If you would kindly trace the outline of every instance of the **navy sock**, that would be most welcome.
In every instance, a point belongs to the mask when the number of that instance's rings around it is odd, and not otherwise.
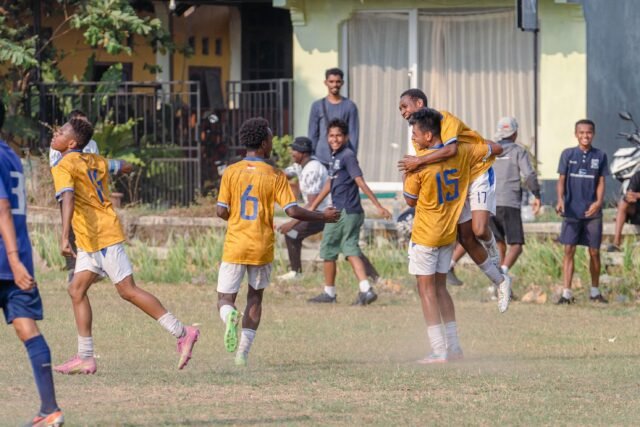
[[[27,350],[32,367],[35,381],[41,400],[40,414],[49,414],[59,410],[56,402],[54,385],[53,381],[51,365],[51,357],[50,350],[43,336],[39,335],[23,342]]]

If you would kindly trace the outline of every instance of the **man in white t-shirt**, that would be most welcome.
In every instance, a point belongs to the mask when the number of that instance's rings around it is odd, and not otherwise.
[[[297,137],[290,146],[292,158],[295,163],[284,170],[288,177],[298,176],[299,186],[306,206],[312,203],[315,198],[321,191],[328,177],[328,172],[324,165],[312,156],[312,141],[306,137]],[[278,230],[285,235],[290,265],[290,271],[278,277],[281,281],[295,278],[302,270],[301,257],[302,241],[306,238],[322,231],[324,227],[324,222],[307,222],[294,219],[279,226]],[[322,211],[330,204],[330,200],[326,199],[317,207],[317,211]]]

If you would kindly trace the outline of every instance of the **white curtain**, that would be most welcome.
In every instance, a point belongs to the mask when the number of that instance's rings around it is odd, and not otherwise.
[[[398,98],[400,93],[408,88],[408,14],[382,13],[357,15],[349,22],[348,33],[348,50],[350,97],[359,107],[360,129],[358,156],[366,181],[396,182],[401,179],[396,167],[396,162],[405,153],[407,136],[407,125],[398,112]]]
[[[463,14],[430,14],[424,13],[419,16],[420,51],[419,65],[420,73],[420,86],[428,96],[430,106],[451,112],[488,139],[493,139],[498,119],[503,116],[514,116],[519,122],[519,143],[532,148],[534,140],[534,46],[532,34],[519,31],[515,25],[515,11],[509,10],[494,12],[475,11]]]

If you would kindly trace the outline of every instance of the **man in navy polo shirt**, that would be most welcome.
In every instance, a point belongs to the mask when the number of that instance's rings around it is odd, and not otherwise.
[[[574,271],[574,257],[577,245],[587,246],[589,251],[591,280],[590,301],[601,303],[609,302],[601,295],[599,288],[600,262],[600,248],[602,237],[602,211],[605,189],[605,177],[609,173],[606,153],[592,146],[595,129],[594,121],[583,119],[575,123],[575,134],[579,146],[563,150],[558,167],[559,179],[557,185],[557,194],[558,200],[556,211],[564,217],[559,241],[564,245],[563,274],[563,292],[557,304],[572,304],[574,300],[571,289],[571,284]]]
[[[325,225],[320,251],[320,258],[324,260],[325,287],[322,293],[307,301],[313,303],[333,303],[337,301],[335,286],[336,268],[336,260],[341,252],[350,263],[359,282],[359,293],[354,305],[367,305],[375,301],[377,297],[367,278],[366,269],[361,257],[362,253],[358,244],[360,229],[364,222],[364,211],[361,205],[359,191],[362,190],[366,194],[377,209],[380,215],[386,219],[391,218],[391,214],[379,202],[365,181],[354,152],[348,146],[349,137],[347,123],[339,118],[329,121],[328,128],[328,142],[331,152],[331,161],[329,169],[329,178],[321,191],[308,208],[314,211],[327,195],[331,193],[332,202],[335,208],[342,212],[338,223]]]

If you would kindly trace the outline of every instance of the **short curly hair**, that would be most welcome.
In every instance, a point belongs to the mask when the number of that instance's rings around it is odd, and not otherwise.
[[[330,121],[327,126],[327,133],[330,129],[335,128],[339,128],[343,135],[348,135],[349,131],[348,125],[345,121],[341,119],[335,118]]]
[[[240,143],[250,149],[256,149],[260,148],[261,144],[268,139],[269,135],[271,132],[269,122],[265,119],[261,117],[247,119],[242,125],[239,132]]]
[[[90,141],[93,135],[94,130],[92,125],[86,119],[78,118],[71,118],[68,122],[72,128],[76,140],[78,144],[77,147],[79,149],[83,149]]]

